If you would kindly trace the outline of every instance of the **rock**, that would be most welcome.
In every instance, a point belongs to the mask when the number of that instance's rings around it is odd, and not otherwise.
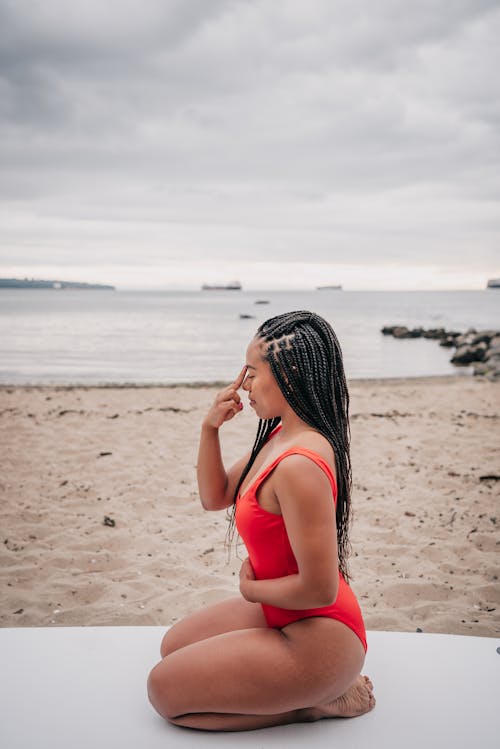
[[[487,346],[485,343],[481,343],[476,346],[468,345],[464,345],[460,346],[452,357],[451,362],[458,365],[466,365],[472,362],[478,361],[482,361],[487,350]]]
[[[462,334],[456,338],[456,344],[457,348],[468,345],[472,345],[472,343],[474,336],[473,334]]]
[[[450,348],[457,348],[450,361],[454,364],[460,366],[474,363],[474,374],[483,375],[491,379],[500,378],[500,330],[478,330],[471,328],[464,334],[454,331],[447,331],[443,328],[424,329],[420,327],[413,329],[400,325],[384,326],[381,331],[385,335],[390,335],[398,339],[417,338],[422,337],[439,341],[439,345]]]
[[[393,337],[398,338],[407,338],[408,336],[409,331],[407,327],[403,326],[395,326],[392,331],[392,333]]]
[[[441,339],[439,345],[443,347],[447,347],[450,348],[456,346],[456,340],[453,336],[447,335],[445,337]]]
[[[475,352],[476,360],[479,361],[483,361],[488,350],[488,344],[483,341],[476,344],[473,348]]]
[[[500,379],[500,355],[496,355],[489,358],[484,362],[480,363],[474,365],[474,375],[483,375],[487,377],[492,380]]]
[[[394,337],[398,339],[415,338],[421,337],[423,332],[422,328],[413,329],[409,329],[405,326],[394,326],[391,333]]]
[[[487,363],[490,367],[494,369],[498,369],[500,366],[500,355],[495,355],[490,357],[487,361]]]
[[[423,331],[423,337],[429,339],[441,339],[445,338],[447,334],[444,328],[437,328],[435,329],[429,329]]]
[[[393,326],[385,326],[381,329],[382,335],[391,335],[396,338],[402,339],[407,338],[417,338],[422,336],[425,331],[421,328],[410,329],[406,326],[397,325]]]
[[[497,335],[496,331],[492,330],[485,330],[479,331],[472,337],[472,345],[476,345],[478,343],[484,342],[491,345],[491,340]]]
[[[489,347],[484,357],[484,360],[488,360],[492,358],[499,357],[500,355],[500,342],[499,345]]]
[[[488,367],[487,363],[483,362],[474,365],[473,374],[476,375],[486,375],[488,371]]]

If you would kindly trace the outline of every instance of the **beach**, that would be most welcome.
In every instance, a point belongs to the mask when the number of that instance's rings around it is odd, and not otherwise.
[[[217,390],[216,386],[180,386],[160,387],[0,386],[0,493],[2,505],[0,560],[0,626],[168,625],[201,606],[238,594],[238,570],[246,550],[240,545],[227,550],[225,513],[206,513],[198,501],[195,470],[199,425]],[[353,588],[359,599],[368,629],[435,632],[489,636],[500,634],[500,587],[498,576],[500,480],[488,477],[500,476],[500,384],[466,376],[432,378],[360,380],[350,382],[353,480],[353,509],[351,571]],[[223,453],[228,465],[252,446],[257,420],[246,402],[243,412],[221,430]]]

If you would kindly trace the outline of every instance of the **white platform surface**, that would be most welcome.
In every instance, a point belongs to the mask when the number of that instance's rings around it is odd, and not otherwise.
[[[174,727],[159,718],[147,702],[145,686],[148,672],[158,660],[158,650],[164,627],[111,627],[59,628],[0,628],[0,749],[183,749],[189,747],[247,747],[258,749],[262,747],[368,749],[494,749],[500,748],[500,639],[426,634],[368,632],[369,649],[364,670],[374,682],[377,705],[373,712],[355,719],[325,720],[312,724],[300,724],[241,733],[205,733]]]

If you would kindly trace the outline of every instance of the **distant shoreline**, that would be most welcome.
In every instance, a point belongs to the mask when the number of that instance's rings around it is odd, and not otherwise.
[[[0,289],[41,289],[64,290],[68,289],[95,290],[111,290],[115,291],[116,287],[110,285],[79,282],[71,282],[55,280],[30,279],[0,278]]]
[[[131,294],[137,293],[144,294],[190,294],[194,295],[203,293],[200,287],[193,286],[187,287],[131,287],[124,285],[115,286],[111,285],[79,282],[65,282],[53,280],[23,279],[9,279],[1,278],[0,283],[0,289],[25,289],[40,288],[58,290],[49,284],[61,283],[67,288],[100,289],[114,290],[118,293]],[[342,287],[343,294],[420,294],[491,293],[496,290],[491,287],[462,288],[424,289],[382,289],[376,288],[372,289],[346,288]],[[314,293],[326,290],[312,286],[301,288],[274,288],[246,287],[241,289],[241,298],[256,294],[267,295],[271,294]],[[2,283],[2,282],[13,281],[27,285],[14,285]],[[34,286],[32,281],[44,284],[43,286]]]

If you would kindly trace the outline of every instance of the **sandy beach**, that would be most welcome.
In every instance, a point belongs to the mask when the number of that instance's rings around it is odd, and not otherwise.
[[[213,387],[4,387],[0,387],[0,494],[2,502],[0,560],[0,626],[113,625],[167,625],[200,606],[237,594],[237,575],[244,548],[233,549],[229,559],[224,543],[226,531],[225,513],[205,513],[198,501],[195,473],[198,431],[203,416],[217,389]],[[500,481],[487,476],[500,476],[500,384],[465,376],[425,379],[358,381],[350,383],[353,475],[352,584],[362,606],[368,629],[435,632],[495,636],[500,632],[500,592],[498,558],[500,546]],[[223,453],[229,464],[252,444],[257,420],[247,404],[243,412],[222,430]]]

